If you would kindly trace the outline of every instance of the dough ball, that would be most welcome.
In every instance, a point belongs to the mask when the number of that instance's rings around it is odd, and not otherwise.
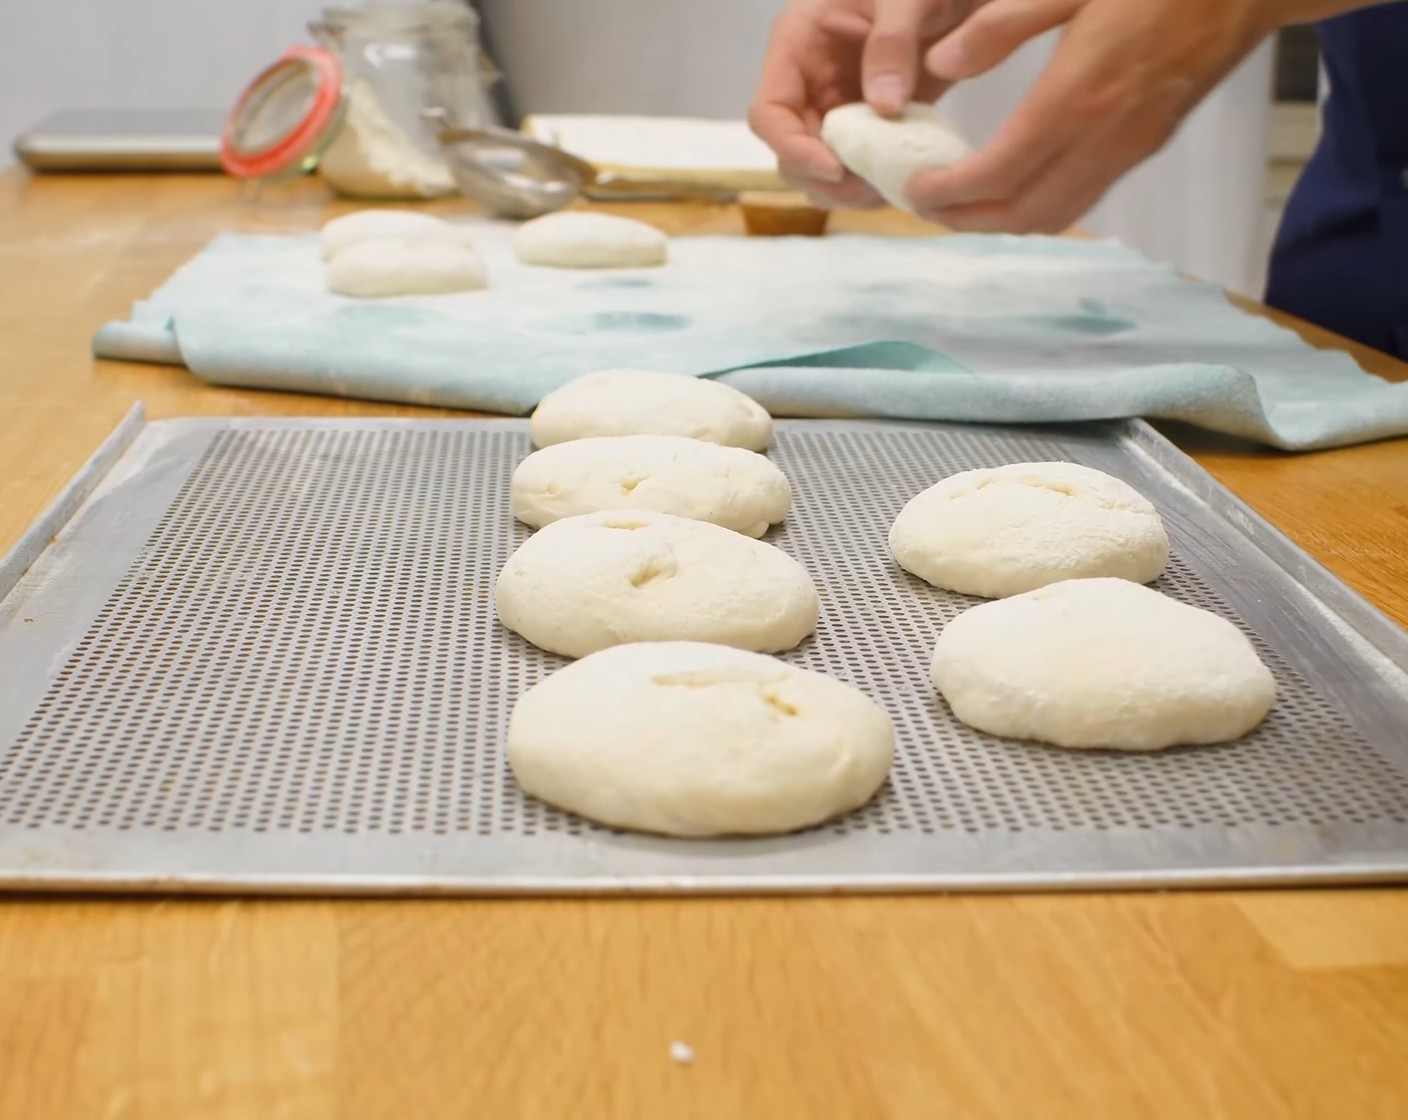
[[[609,826],[677,836],[781,833],[814,825],[866,803],[887,778],[893,755],[894,733],[887,715],[865,695],[840,681],[757,654],[700,642],[627,644],[595,654],[560,671],[525,693],[515,707],[508,731],[507,758],[517,780],[527,793]]]
[[[514,237],[514,251],[522,264],[569,268],[631,268],[663,265],[667,256],[667,238],[658,230],[642,222],[605,214],[582,212],[558,212],[528,221],[519,228]]]
[[[547,447],[528,456],[514,472],[511,490],[514,516],[535,528],[575,515],[611,509],[651,510],[715,524],[757,538],[786,516],[791,504],[791,488],[785,476],[770,460],[754,452],[677,436],[633,435],[582,439]]]
[[[349,247],[369,241],[385,240],[424,241],[471,245],[471,231],[465,226],[450,223],[430,215],[404,210],[370,209],[355,212],[332,220],[322,227],[322,254],[325,260],[330,260]]]
[[[602,371],[579,377],[542,398],[531,418],[532,441],[540,447],[593,436],[644,434],[675,435],[763,452],[771,437],[773,425],[770,414],[748,396],[724,384],[687,375],[623,369]]]
[[[1069,579],[1107,576],[1143,583],[1157,578],[1166,566],[1169,550],[1167,535],[1154,505],[1127,484],[1101,472],[1073,463],[1024,463],[963,472],[946,479],[913,498],[895,519],[890,532],[890,548],[902,567],[939,588],[996,599]]]
[[[563,519],[537,532],[511,556],[498,577],[495,593],[500,622],[542,649],[576,658],[615,645],[631,642],[688,640],[714,642],[747,650],[774,652],[793,648],[815,629],[819,609],[816,588],[801,565],[776,548],[715,525],[654,512],[615,510]]]
[[[342,295],[357,297],[389,297],[443,294],[487,288],[487,274],[476,253],[467,245],[396,239],[361,242],[342,251],[328,263],[326,270],[328,290]]]
[[[931,104],[910,103],[899,118],[889,119],[878,114],[864,102],[840,106],[828,112],[822,122],[821,137],[848,169],[871,184],[893,206],[906,210],[913,210],[906,194],[907,184],[916,173],[951,166],[971,153],[971,148]]]
[[[960,720],[980,730],[1008,738],[1037,740],[1065,747],[1149,751],[1177,745],[1225,742],[1246,734],[1261,722],[1274,700],[1275,682],[1246,637],[1229,621],[1128,581],[1108,578],[1066,581],[1012,598],[976,606],[949,623],[940,635],[931,668],[932,680]]]

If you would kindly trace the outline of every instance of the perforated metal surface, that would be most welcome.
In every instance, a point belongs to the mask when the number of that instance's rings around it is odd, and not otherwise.
[[[381,889],[432,884],[596,886],[683,877],[852,881],[982,871],[972,845],[1019,852],[1025,878],[1112,873],[1203,875],[1248,867],[1247,836],[1283,840],[1303,862],[1305,837],[1360,831],[1408,840],[1408,786],[1391,721],[1369,725],[1315,687],[1207,583],[1209,567],[1280,597],[1273,575],[1239,554],[1191,556],[1177,529],[1188,498],[1115,439],[960,428],[798,425],[782,430],[771,453],[796,488],[795,512],[770,539],[809,568],[823,596],[818,634],[787,659],[850,681],[878,700],[897,723],[900,751],[889,785],[869,807],[807,836],[705,846],[614,835],[520,795],[499,751],[514,698],[561,663],[498,627],[491,604],[494,575],[526,533],[509,514],[508,478],[529,445],[521,425],[245,426],[185,436],[184,482],[9,737],[0,723],[0,880],[26,877],[3,862],[25,836],[136,839],[150,867],[116,867],[116,877],[181,877],[181,867],[211,881],[248,885],[305,879],[349,888],[382,875]],[[1279,699],[1264,726],[1240,744],[1155,755],[1078,754],[986,738],[958,724],[934,694],[926,670],[941,625],[974,601],[936,590],[897,569],[884,547],[889,524],[906,499],[940,477],[969,467],[1054,458],[1104,459],[1119,453],[1128,478],[1169,509],[1176,556],[1161,588],[1183,601],[1227,615],[1248,631],[1278,679]],[[1083,851],[1135,844],[1140,859],[1074,857],[1057,842],[1063,834],[1081,837]],[[214,863],[188,865],[174,854],[194,837],[226,844]],[[306,863],[280,839],[317,841],[319,856]],[[82,866],[52,869],[64,881],[85,881]],[[0,665],[20,647],[0,643]],[[443,870],[459,854],[465,870]]]

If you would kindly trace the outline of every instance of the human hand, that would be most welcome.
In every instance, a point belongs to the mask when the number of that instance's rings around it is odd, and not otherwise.
[[[908,196],[917,214],[954,229],[983,232],[1059,232],[1084,215],[1123,174],[1162,148],[1184,118],[1279,22],[1266,11],[1277,6],[1258,0],[992,0],[926,52],[925,67],[931,75],[951,84],[989,71],[1031,39],[1060,26],[1066,30],[1046,68],[1010,118],[982,150],[954,166],[917,174],[909,183]]]
[[[777,152],[782,177],[823,205],[835,207],[875,207],[884,203],[870,185],[845,169],[819,136],[822,117],[832,108],[864,99],[883,115],[897,115],[910,100],[934,100],[947,84],[921,68],[922,52],[960,22],[976,0],[793,0],[776,21],[767,49],[763,72],[748,119],[755,132]]]

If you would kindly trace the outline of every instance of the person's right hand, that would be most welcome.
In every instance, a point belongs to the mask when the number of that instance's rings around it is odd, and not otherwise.
[[[782,178],[821,204],[833,207],[873,207],[884,203],[870,185],[846,170],[819,136],[822,118],[832,108],[864,99],[885,116],[897,115],[910,100],[934,101],[946,85],[922,69],[923,53],[965,18],[980,0],[792,0],[773,26],[760,82],[748,119],[754,131],[777,152]]]
[[[1193,109],[1281,21],[1362,4],[1365,0],[991,0],[926,54],[926,70],[954,82],[971,79],[1000,64],[1031,39],[1059,28],[1062,34],[1047,64],[1016,110],[981,150],[953,166],[919,172],[908,183],[907,197],[916,214],[932,222],[967,232],[1052,233],[1063,231],[1085,214],[1120,177],[1161,148]]]

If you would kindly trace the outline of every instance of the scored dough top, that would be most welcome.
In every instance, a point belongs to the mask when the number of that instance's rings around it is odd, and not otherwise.
[[[873,701],[846,683],[760,655],[703,643],[671,642],[619,646],[580,660],[526,692],[514,710],[508,734],[508,760],[524,789],[550,802],[609,825],[680,836],[774,833],[806,827],[863,804],[884,781],[893,758],[894,734],[889,719]]]
[[[511,489],[513,510],[518,519],[536,528],[573,515],[608,509],[647,509],[708,522],[757,538],[786,516],[791,504],[791,488],[785,476],[770,460],[755,452],[678,436],[632,435],[580,439],[543,448],[527,457],[514,472]]]
[[[890,532],[890,547],[901,566],[936,586],[976,596],[999,598],[1067,579],[1111,576],[1143,583],[1157,578],[1167,565],[1169,542],[1156,507],[1126,483],[1102,472],[1069,462],[1019,464],[961,472],[914,496],[897,517]]]
[[[515,232],[513,241],[516,257],[524,264],[566,268],[619,268],[656,266],[664,264],[667,258],[667,237],[656,228],[639,221],[606,214],[582,212],[557,212],[526,222]]]
[[[1246,636],[1227,620],[1120,578],[1060,582],[1019,596],[974,607],[944,626],[931,665],[932,680],[961,720],[994,735],[1043,741],[1067,747],[1154,750],[1180,744],[1208,744],[1236,739],[1255,727],[1268,711],[1275,694],[1275,681]]]
[[[731,387],[712,380],[681,374],[625,369],[599,371],[579,377],[543,397],[530,419],[533,443],[540,447],[592,436],[640,434],[678,435],[761,452],[767,447],[774,427],[771,416],[750,397]]]
[[[367,241],[394,240],[451,243],[473,246],[473,227],[448,222],[428,214],[405,210],[385,209],[368,209],[358,211],[333,219],[324,225],[321,232],[322,253],[325,260],[330,260],[345,250]]]
[[[816,588],[803,566],[775,547],[712,524],[641,510],[614,510],[562,519],[533,534],[507,561],[496,582],[496,604],[501,622],[541,648],[575,658],[612,645],[638,641],[703,640],[766,653],[795,647],[815,629],[819,610]]]

